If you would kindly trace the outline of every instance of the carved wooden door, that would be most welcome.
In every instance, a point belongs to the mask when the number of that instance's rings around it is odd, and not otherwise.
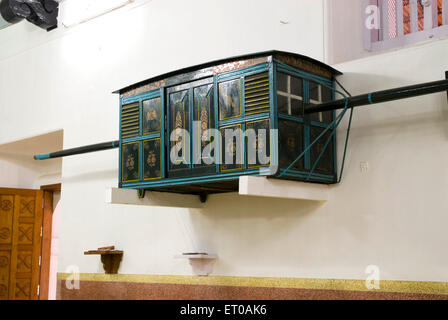
[[[9,189],[0,188],[0,300],[19,300],[38,299],[38,287],[40,263],[42,212],[42,204],[43,192],[39,190]]]

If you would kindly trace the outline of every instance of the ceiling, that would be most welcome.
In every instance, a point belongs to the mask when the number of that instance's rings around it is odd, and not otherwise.
[[[61,150],[63,146],[63,130],[59,130],[53,132],[9,143],[0,145],[0,154],[19,155],[23,156],[27,156],[32,160],[33,154],[48,153]]]

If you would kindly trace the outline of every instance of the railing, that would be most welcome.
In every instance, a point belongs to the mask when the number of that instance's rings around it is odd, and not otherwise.
[[[366,50],[383,50],[427,40],[448,37],[448,0],[364,0],[366,19],[370,17],[370,21],[375,22],[370,24],[366,21],[364,34],[365,42],[364,42]],[[372,14],[376,16],[372,18]]]

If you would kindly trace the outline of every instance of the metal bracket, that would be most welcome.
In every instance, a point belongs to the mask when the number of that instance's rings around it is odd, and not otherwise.
[[[138,197],[139,199],[143,199],[145,196],[146,190],[144,189],[140,189],[136,190],[138,191]]]
[[[205,203],[207,199],[207,193],[202,193],[200,194],[199,195],[199,196],[201,203]]]

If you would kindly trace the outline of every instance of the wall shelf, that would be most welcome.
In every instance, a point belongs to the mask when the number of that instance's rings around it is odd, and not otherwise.
[[[329,200],[331,186],[322,184],[300,182],[275,179],[270,179],[266,177],[243,176],[238,179],[238,195],[243,196],[263,197],[317,201],[325,201]],[[175,192],[168,192],[146,191],[144,198],[139,198],[137,190],[131,189],[111,188],[107,190],[107,202],[113,204],[122,204],[169,207],[190,208],[203,208],[204,206],[200,198],[196,195],[173,193]]]
[[[239,195],[250,196],[278,198],[301,200],[322,201],[329,200],[331,186],[325,184],[321,184],[286,180],[272,179],[266,177],[244,176],[239,178]]]
[[[86,251],[85,250],[84,255],[101,255],[101,261],[106,274],[117,274],[123,255],[123,251],[119,250],[114,250],[114,248],[110,249],[104,249],[98,248],[100,249]]]
[[[175,258],[180,259],[188,259],[191,266],[192,266],[194,274],[201,276],[207,276],[212,273],[213,269],[215,263],[218,258],[218,256],[214,254],[200,253],[183,253],[185,254],[176,255]]]
[[[196,195],[180,194],[164,192],[158,192],[150,191],[146,192],[144,198],[139,198],[137,190],[133,189],[110,188],[107,191],[106,203],[117,204],[139,205],[150,206],[172,207],[187,208],[202,208],[204,203],[201,203],[200,198]]]

